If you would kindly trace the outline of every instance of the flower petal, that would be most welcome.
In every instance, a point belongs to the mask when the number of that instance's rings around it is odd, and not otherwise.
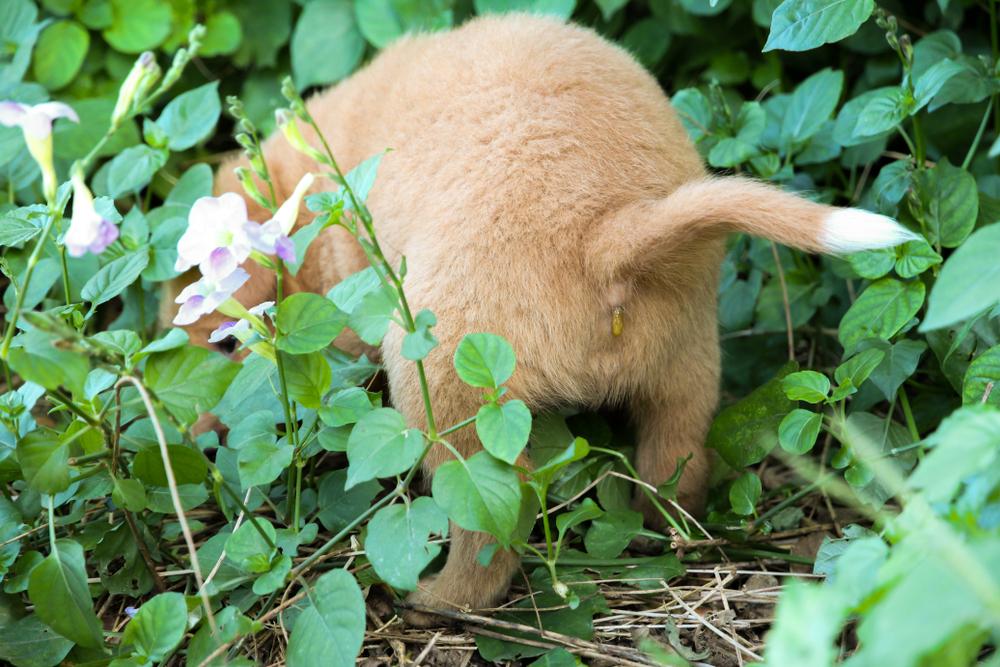
[[[238,265],[237,259],[229,249],[223,247],[212,250],[207,259],[201,263],[199,267],[203,275],[210,280],[215,281],[220,281],[234,271]]]
[[[15,126],[20,125],[27,112],[28,106],[17,102],[9,101],[4,101],[0,103],[0,124],[7,126]]]
[[[224,321],[219,327],[212,331],[207,341],[211,343],[216,343],[227,338],[232,334],[232,330],[237,325],[237,321]]]
[[[79,122],[79,117],[73,108],[66,104],[61,102],[46,102],[34,106],[34,111],[46,115],[51,121],[60,118],[66,118],[77,123]]]

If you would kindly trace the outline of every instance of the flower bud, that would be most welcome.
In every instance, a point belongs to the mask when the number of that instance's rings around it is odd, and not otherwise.
[[[139,56],[119,89],[118,98],[112,114],[112,126],[118,125],[127,115],[135,103],[142,100],[145,95],[160,76],[160,70],[152,52],[146,51]]]
[[[270,208],[271,204],[262,194],[257,186],[250,173],[245,167],[237,167],[234,171],[242,186],[247,195],[259,205],[265,208]]]
[[[319,162],[325,162],[324,156],[318,151],[308,144],[302,135],[294,116],[285,109],[278,109],[275,114],[276,124],[283,134],[287,142],[296,150]]]

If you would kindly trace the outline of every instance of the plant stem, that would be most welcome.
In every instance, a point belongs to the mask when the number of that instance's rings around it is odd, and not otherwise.
[[[446,436],[467,426],[475,422],[476,418],[477,417],[473,416],[461,421],[454,425],[442,431],[438,435],[442,437]]]
[[[58,217],[54,212],[50,211],[49,217],[28,259],[24,276],[18,289],[14,309],[11,317],[8,321],[3,340],[0,344],[0,359],[7,361],[11,342],[24,306],[24,302],[28,287],[44,246]]]
[[[914,441],[920,441],[921,439],[905,390],[901,384],[898,393],[901,408],[902,408],[909,432]]]
[[[962,169],[968,169],[974,157],[982,138],[987,124],[990,117],[990,111],[994,108],[995,96],[990,99],[974,138],[964,159],[961,166]]]
[[[832,473],[831,472],[806,486],[768,510],[753,521],[748,532],[751,534],[759,530],[765,521],[787,507],[793,504],[823,484],[828,478],[832,477]]]
[[[62,284],[65,297],[65,303],[68,307],[72,301],[69,275],[66,254],[66,249],[64,245],[60,245],[58,250],[59,250],[62,278]]]

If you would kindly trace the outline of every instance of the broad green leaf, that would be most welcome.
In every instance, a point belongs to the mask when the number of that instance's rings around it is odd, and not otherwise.
[[[321,576],[308,591],[308,599],[311,605],[298,616],[291,634],[286,653],[288,667],[353,667],[362,645],[366,626],[365,604],[361,591],[353,576],[347,570],[335,569]]]
[[[126,149],[117,155],[106,165],[107,181],[107,194],[111,197],[116,199],[140,191],[148,185],[157,171],[165,165],[167,156],[166,152],[143,144]]]
[[[366,202],[369,194],[374,184],[380,163],[386,152],[382,152],[368,158],[355,167],[345,175],[345,179],[350,186],[355,198],[362,204]]]
[[[177,484],[198,484],[204,482],[208,472],[208,463],[203,453],[188,445],[167,445],[169,459]],[[137,453],[133,462],[133,475],[148,485],[163,487],[168,486],[168,479],[159,447],[146,447]]]
[[[822,426],[822,414],[803,409],[796,408],[789,413],[782,419],[778,429],[778,437],[781,448],[789,453],[798,454],[803,454],[811,450],[815,444]]]
[[[671,99],[671,103],[693,142],[698,142],[710,133],[713,125],[713,115],[710,103],[705,95],[696,88],[687,88],[676,92]]]
[[[774,378],[755,390],[741,401],[722,410],[713,422],[707,437],[707,445],[718,451],[724,460],[733,468],[740,469],[761,461],[778,443],[777,429],[782,419],[796,405],[786,398],[781,382],[791,369],[790,365],[782,369]]]
[[[448,526],[448,517],[430,497],[422,496],[407,505],[401,503],[380,509],[373,517],[368,525],[365,550],[377,574],[394,588],[411,591],[417,588],[420,573],[441,551],[440,545],[428,543],[431,533],[447,538]]]
[[[485,449],[497,458],[510,464],[514,464],[527,444],[531,428],[531,413],[521,400],[511,400],[501,404],[497,403],[490,403],[481,407],[476,416],[475,426],[477,434]]]
[[[832,115],[838,103],[843,86],[844,76],[841,71],[827,68],[814,74],[798,85],[792,94],[781,126],[780,137],[781,144],[788,149],[804,142],[815,135]]]
[[[104,38],[115,50],[129,54],[136,54],[159,46],[170,35],[172,14],[170,4],[164,0],[109,0],[111,7],[112,23],[103,33]]]
[[[786,396],[791,400],[801,400],[811,403],[820,403],[826,399],[830,390],[830,381],[826,376],[815,371],[799,371],[785,376],[782,380],[781,386]]]
[[[146,508],[147,502],[145,489],[140,481],[135,479],[123,479],[117,478],[113,480],[114,486],[112,493],[112,499],[116,505],[133,512],[139,512]]]
[[[563,19],[568,19],[573,12],[577,0],[474,0],[474,4],[477,14],[523,12],[546,15],[553,15]]]
[[[760,478],[752,472],[746,472],[734,481],[730,487],[729,497],[732,510],[736,513],[744,516],[754,514],[756,505],[760,498],[762,490]]]
[[[591,521],[603,515],[604,511],[590,498],[586,498],[576,507],[570,511],[559,514],[556,519],[556,523],[558,534],[558,542],[560,545],[565,537],[572,528],[581,524],[586,521]]]
[[[837,367],[834,376],[836,382],[840,385],[849,383],[858,389],[871,374],[883,361],[885,354],[884,350],[874,347],[859,352],[848,360]]]
[[[992,385],[986,404],[1000,406],[1000,345],[995,345],[976,357],[969,366],[964,377],[962,393],[963,404],[970,405],[982,403],[988,387]]]
[[[584,542],[587,553],[596,558],[603,559],[617,558],[642,528],[643,520],[642,515],[632,510],[611,510],[594,519],[585,535]]]
[[[192,147],[210,135],[214,129],[221,113],[217,81],[213,81],[177,96],[168,103],[155,122],[168,136],[168,148],[172,151],[181,151]]]
[[[976,182],[973,176],[962,168],[953,166],[946,159],[937,163],[933,169],[918,174],[916,180],[918,193],[929,240],[948,248],[957,247],[967,239],[974,228],[979,210],[979,200]]]
[[[269,440],[258,439],[247,444],[239,450],[237,462],[241,485],[245,488],[268,484],[277,479],[292,462],[295,447],[284,439],[277,441],[273,438]]]
[[[30,487],[41,493],[55,494],[66,490],[71,483],[69,461],[69,449],[53,431],[37,430],[29,433],[19,440],[17,447],[17,455],[24,479]]]
[[[260,629],[261,624],[246,617],[235,607],[229,606],[216,613],[217,633],[213,632],[211,626],[206,623],[201,625],[188,645],[186,658],[189,665],[201,665],[222,645],[235,640],[239,637],[248,635]],[[228,660],[226,655],[222,655],[207,663],[207,667],[248,667],[234,661]]]
[[[211,196],[213,184],[213,176],[211,167],[203,162],[192,166],[185,171],[177,181],[166,198],[165,204],[189,207],[193,205],[196,200],[202,197]]]
[[[13,339],[18,346],[11,349],[8,361],[10,368],[24,379],[50,389],[66,386],[75,394],[82,394],[86,377],[90,370],[89,359],[85,356],[57,346],[58,339],[50,334],[34,329]]]
[[[936,252],[931,247],[924,239],[908,241],[897,248],[898,257],[895,262],[895,269],[901,278],[914,278],[929,268],[942,262],[942,257]]]
[[[295,26],[290,45],[292,69],[296,85],[300,90],[313,85],[333,83],[345,77],[353,71],[361,59],[365,45],[364,39],[357,27],[352,3],[348,0],[313,0],[304,7]]]
[[[359,387],[351,387],[334,394],[327,404],[319,409],[318,413],[323,422],[329,426],[336,427],[354,424],[366,414],[375,408],[369,395],[365,390]]]
[[[390,408],[379,408],[366,413],[356,424],[349,437],[347,452],[349,464],[346,486],[348,490],[360,483],[380,477],[388,477],[406,471],[417,461],[424,447],[424,439],[420,430],[407,428],[405,420],[399,412]]]
[[[280,335],[277,344],[278,348],[293,354],[302,354],[320,350],[328,346],[344,328],[347,323],[347,315],[341,311],[327,298],[320,295],[306,292],[301,292],[288,296],[277,308],[276,325]]]
[[[37,614],[31,614],[15,620],[0,624],[0,659],[18,667],[49,667],[60,664],[73,647],[74,642],[56,633],[41,621]]]
[[[169,592],[159,594],[140,605],[137,613],[127,624],[121,639],[122,646],[132,646],[134,652],[154,662],[160,662],[179,645],[187,629],[188,615],[187,607],[183,594],[176,592]]]
[[[903,90],[897,87],[892,87],[887,89],[881,89],[866,101],[858,116],[857,122],[853,130],[854,135],[858,137],[872,137],[887,132],[900,124],[913,110]]]
[[[871,14],[874,8],[874,0],[785,0],[775,11],[771,18],[770,32],[763,51],[778,49],[793,51],[803,51],[815,48],[824,44],[841,40],[855,33],[861,25]]]
[[[872,185],[871,191],[878,209],[884,214],[895,215],[899,203],[911,187],[913,178],[913,173],[910,163],[905,160],[896,160],[882,168]]]
[[[916,105],[915,112],[926,106],[949,80],[965,71],[966,67],[961,63],[951,60],[943,60],[936,63],[915,79],[914,94]]]
[[[532,479],[546,487],[554,480],[560,471],[570,464],[583,458],[588,455],[590,450],[588,442],[582,438],[578,437],[573,439],[567,447],[560,453],[548,459],[545,464],[534,469],[531,473]],[[532,453],[537,451],[536,445],[532,444]],[[532,437],[536,438],[536,433],[533,432]]]
[[[487,532],[496,537],[501,546],[506,547],[517,525],[521,499],[521,489],[519,477],[512,467],[497,460],[485,452],[479,452],[465,461],[451,460],[441,465],[435,473],[432,484],[432,491],[434,499],[457,525],[468,530]]]
[[[6,212],[0,219],[0,246],[13,246],[22,244],[36,237],[41,231],[43,224],[42,218],[29,208],[23,208]]]
[[[882,361],[869,376],[870,381],[881,391],[887,400],[892,400],[902,383],[914,373],[916,369],[923,351],[927,349],[927,344],[922,341],[904,339],[892,345],[879,341],[879,347],[884,350],[885,355]]]
[[[227,538],[225,545],[226,557],[240,569],[248,573],[257,574],[269,571],[271,567],[271,562],[276,553],[276,549],[270,545],[276,544],[277,534],[272,524],[266,519],[258,517],[255,524],[248,520]],[[261,532],[267,536],[266,540]]]
[[[670,45],[671,39],[670,26],[664,21],[656,17],[651,17],[634,22],[621,38],[621,45],[634,55],[637,60],[647,68],[653,69],[662,59]],[[555,4],[563,1],[567,7],[576,0],[542,0]]]
[[[993,224],[978,230],[950,256],[944,264],[928,300],[928,310],[920,329],[926,331],[947,327],[967,319],[1000,301],[1000,263],[997,259],[1000,248],[1000,224]]]
[[[55,548],[45,560],[32,571],[29,581],[28,595],[35,608],[36,615],[56,632],[86,648],[103,648],[102,625],[93,610],[91,597],[88,589],[83,548],[77,542],[67,539],[55,541]]]
[[[289,396],[294,400],[309,408],[320,408],[322,398],[329,388],[332,378],[332,372],[324,356],[319,352],[291,355],[283,352],[279,352],[283,361],[286,383]]]
[[[841,626],[847,615],[848,610],[845,598],[835,587],[793,580],[786,586],[775,612],[775,622],[769,634],[769,640],[764,655],[766,665],[775,667],[797,665],[833,665],[838,655],[834,641],[841,631]]]
[[[198,55],[207,57],[230,54],[239,47],[242,40],[243,34],[239,20],[234,14],[228,11],[219,11],[209,16],[205,23],[206,32]]]
[[[839,339],[846,351],[851,352],[860,341],[874,337],[887,340],[903,328],[917,313],[924,301],[925,287],[921,281],[902,282],[891,278],[885,278],[870,285],[852,305],[841,320],[839,332]]]
[[[711,165],[719,167],[731,167],[759,154],[758,144],[766,123],[766,115],[760,104],[756,102],[744,102],[734,122],[735,136],[728,136],[721,139],[712,147],[708,158]]]
[[[868,91],[850,99],[844,105],[838,114],[834,126],[833,137],[836,142],[845,147],[858,146],[871,141],[876,137],[857,133],[860,117],[868,103],[875,99],[895,95],[898,88],[894,86],[889,86]]]
[[[478,333],[464,336],[457,347],[454,356],[454,366],[459,376],[465,383],[475,387],[494,389],[500,386],[510,378],[515,368],[515,355],[512,347],[503,337],[494,334]]]
[[[98,305],[108,301],[117,296],[138,279],[140,275],[147,265],[149,260],[149,253],[145,248],[125,255],[110,262],[103,267],[86,282],[81,291],[81,298],[91,302],[91,314]]]
[[[381,485],[375,480],[361,483],[354,486],[349,490],[344,489],[348,470],[340,469],[331,472],[324,476],[320,484],[318,494],[319,520],[328,531],[336,533],[343,529],[370,507],[372,500],[381,492]]]
[[[393,295],[386,290],[379,284],[375,289],[366,293],[350,314],[348,321],[348,325],[362,340],[370,345],[379,345],[384,337],[397,307],[397,303]]]
[[[406,334],[403,340],[401,352],[403,357],[412,361],[418,361],[424,359],[439,343],[429,329],[438,322],[431,311],[424,309],[419,312],[415,319],[415,331]]]
[[[38,38],[33,55],[33,72],[36,80],[50,90],[62,88],[72,81],[82,66],[88,50],[90,41],[88,31],[76,21],[62,20],[50,24],[43,29]]]
[[[183,424],[193,424],[200,414],[211,410],[217,404],[240,369],[239,365],[219,354],[200,347],[187,346],[155,354],[150,357],[145,368],[145,382],[169,412]]]
[[[445,4],[427,0],[416,2],[401,0],[355,0],[354,6],[359,28],[367,41],[377,48],[383,48],[404,34],[411,31],[431,31],[449,27],[453,20],[453,11]]]

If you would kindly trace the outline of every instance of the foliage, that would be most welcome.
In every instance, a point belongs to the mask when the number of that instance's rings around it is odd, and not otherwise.
[[[613,564],[638,534],[657,542],[664,554],[627,561],[668,581],[684,570],[668,546],[724,534],[725,545],[685,553],[686,562],[729,553],[788,524],[787,508],[818,489],[871,519],[824,543],[813,565],[827,582],[789,586],[782,596],[763,662],[773,666],[976,664],[1000,639],[1000,311],[1000,119],[997,2],[841,0],[432,0],[190,1],[127,0],[9,0],[0,4],[0,98],[32,106],[58,97],[80,117],[54,121],[50,160],[15,127],[0,127],[0,239],[6,313],[0,350],[7,384],[0,403],[0,660],[42,667],[62,662],[250,664],[240,650],[278,607],[285,611],[288,664],[353,664],[365,632],[365,591],[376,585],[401,596],[434,567],[450,525],[487,532],[525,557],[541,627],[585,639],[607,604],[593,578],[621,573]],[[422,362],[436,348],[434,313],[409,311],[403,266],[385,260],[365,204],[381,155],[343,174],[333,154],[300,145],[340,187],[306,199],[311,218],[293,233],[287,207],[243,181],[279,227],[269,242],[235,258],[228,279],[247,261],[294,274],[319,231],[337,224],[361,240],[371,265],[322,295],[297,293],[248,310],[199,265],[207,300],[238,322],[227,330],[249,354],[242,365],[190,343],[181,329],[157,330],[159,290],[195,252],[182,238],[213,185],[207,158],[225,147],[230,122],[259,180],[270,180],[259,139],[275,128],[274,107],[289,106],[279,122],[294,146],[297,124],[313,125],[299,93],[340,80],[407,31],[445,29],[478,14],[514,9],[572,17],[624,45],[671,90],[674,108],[709,165],[774,181],[836,204],[858,205],[895,217],[923,238],[892,249],[821,259],[741,236],[729,242],[719,289],[726,401],[707,439],[721,456],[702,525],[669,511],[684,464],[659,489],[637,488],[670,526],[668,536],[646,529],[631,505],[630,435],[594,415],[532,414],[505,386],[517,371],[517,350],[491,332],[469,332],[454,355],[455,376],[484,395],[477,412],[454,424],[436,424]],[[378,345],[392,326],[405,330],[401,353],[416,366],[425,394],[425,428],[415,428],[366,384],[378,366],[338,351],[332,342],[347,328]],[[513,635],[476,640],[486,660],[515,660],[546,653]],[[409,487],[431,447],[452,450],[425,497]],[[799,471],[801,483],[774,488],[755,466],[766,459]],[[111,632],[103,615],[111,595],[136,608],[122,632]],[[485,450],[465,459],[448,442],[449,433],[473,427]],[[210,410],[231,430],[222,443],[213,431],[194,437],[192,424]],[[167,562],[194,571],[184,586],[161,578]],[[575,664],[561,648],[534,664]],[[650,658],[685,665],[685,657],[656,648]],[[338,555],[350,539],[366,552],[359,558]],[[204,517],[219,519],[210,538]],[[529,446],[534,469],[521,467]]]

